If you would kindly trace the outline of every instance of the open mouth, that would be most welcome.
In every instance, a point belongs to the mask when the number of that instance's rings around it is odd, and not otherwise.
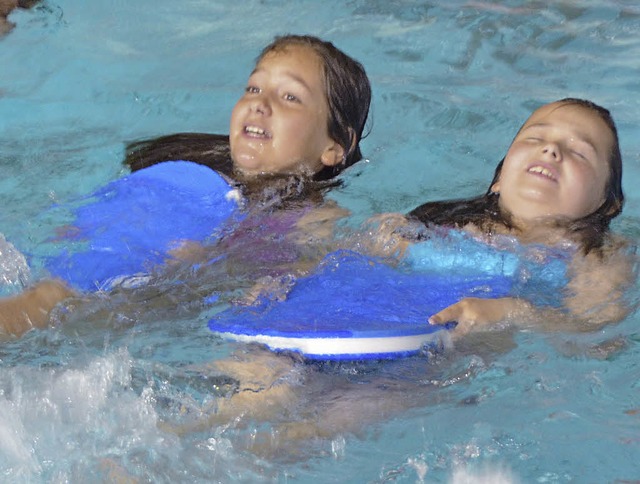
[[[270,138],[271,134],[267,131],[257,126],[248,125],[244,127],[244,133],[252,137],[261,138]]]
[[[538,174],[551,180],[556,181],[557,177],[555,173],[551,170],[543,166],[538,165],[534,165],[527,170],[528,173]]]

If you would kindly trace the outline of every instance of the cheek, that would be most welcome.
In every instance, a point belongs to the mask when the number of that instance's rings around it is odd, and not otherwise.
[[[278,131],[278,145],[281,150],[296,158],[302,157],[306,157],[309,151],[313,151],[315,147],[316,130],[314,130],[314,124],[307,118],[300,119],[297,117],[292,117],[281,120],[277,125]]]
[[[500,173],[499,180],[503,180],[512,176],[512,174],[516,171],[518,166],[521,165],[520,161],[520,153],[515,147],[511,147],[505,156]]]
[[[516,182],[515,175],[517,171],[515,167],[514,158],[512,157],[509,158],[505,157],[498,179],[492,187],[493,191],[500,193],[502,193],[506,188],[507,192]]]
[[[606,182],[595,183],[595,185],[593,188],[593,198],[595,201],[595,205],[596,205],[595,209],[599,208],[604,202],[606,198],[606,194],[607,184]]]
[[[285,137],[290,142],[295,143],[298,138],[300,138],[300,133],[304,131],[304,127],[306,126],[306,120],[300,120],[293,116],[284,117],[274,123],[278,130],[281,137]]]
[[[240,112],[242,108],[242,105],[240,101],[238,101],[233,108],[231,113],[229,130],[230,134],[231,134],[235,133],[233,132],[238,130],[239,118]]]
[[[602,174],[598,174],[591,171],[582,173],[574,179],[574,185],[572,190],[570,190],[570,198],[581,204],[585,212],[590,213],[598,209],[605,201],[606,179],[606,175],[601,179]],[[581,193],[581,195],[576,194]]]
[[[518,143],[514,143],[509,149],[506,154],[504,159],[502,171],[507,170],[511,170],[523,164],[523,160],[528,159],[529,153],[526,147],[522,146]]]

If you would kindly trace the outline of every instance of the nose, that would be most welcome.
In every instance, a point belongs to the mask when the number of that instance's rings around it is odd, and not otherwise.
[[[542,151],[544,156],[549,158],[555,161],[562,161],[562,152],[560,146],[555,142],[547,142],[544,146]]]
[[[266,115],[271,115],[271,108],[270,103],[266,95],[262,93],[258,94],[253,100],[251,107],[253,111],[259,114]]]

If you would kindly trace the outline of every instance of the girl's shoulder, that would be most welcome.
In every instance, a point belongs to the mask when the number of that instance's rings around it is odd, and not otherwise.
[[[586,254],[579,254],[583,257],[576,256],[573,260],[578,261],[582,260],[586,266],[607,266],[613,264],[630,264],[631,267],[636,263],[637,257],[637,245],[630,239],[619,234],[610,233],[606,235],[602,246],[596,249],[593,249]]]
[[[635,304],[632,294],[638,277],[638,262],[635,243],[619,235],[607,235],[603,246],[586,254],[578,253],[574,256],[571,262],[571,279],[568,286],[568,294],[565,304],[584,323],[584,327],[588,329],[596,328],[606,323],[618,321],[626,316]]]
[[[639,262],[636,243],[632,240],[623,236],[615,234],[612,234],[606,237],[605,243],[599,252],[589,254],[585,257],[588,269],[595,268],[602,268],[604,273],[609,273],[609,277],[620,284],[628,285],[637,280],[638,274],[638,262]]]

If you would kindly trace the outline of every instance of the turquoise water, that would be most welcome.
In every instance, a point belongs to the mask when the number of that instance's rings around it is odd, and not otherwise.
[[[636,241],[640,236],[640,205],[636,188],[640,175],[639,99],[640,8],[632,1],[519,2],[315,1],[286,2],[249,0],[245,2],[138,0],[47,1],[34,10],[14,12],[15,31],[0,40],[0,231],[20,252],[31,253],[50,228],[41,215],[53,203],[84,194],[126,173],[120,162],[125,141],[179,131],[227,132],[229,114],[260,49],[278,33],[309,33],[329,39],[365,64],[374,88],[371,134],[362,145],[368,159],[345,175],[347,184],[332,196],[354,212],[354,224],[377,212],[406,211],[426,200],[483,192],[518,127],[538,104],[569,96],[589,98],[611,109],[620,131],[627,205],[613,228]],[[258,424],[244,428],[229,422],[206,431],[177,435],[162,429],[158,422],[206,412],[225,391],[225,383],[203,377],[207,362],[226,356],[233,348],[206,330],[207,311],[197,314],[113,296],[91,298],[50,330],[32,333],[0,348],[0,479],[13,482],[80,482],[108,480],[119,474],[151,482],[460,482],[467,476],[474,482],[622,482],[640,479],[640,339],[637,313],[593,335],[516,334],[514,342],[487,342],[457,348],[427,361],[398,362],[375,369],[387,382],[384,388],[363,383],[340,395],[349,378],[338,369],[325,375],[328,380],[310,382],[310,392],[335,387],[333,407],[323,398],[308,401],[310,408],[332,408],[362,423],[356,432],[344,432],[296,446],[295,453],[257,459],[241,446],[270,427]],[[38,278],[37,263],[30,277]]]

